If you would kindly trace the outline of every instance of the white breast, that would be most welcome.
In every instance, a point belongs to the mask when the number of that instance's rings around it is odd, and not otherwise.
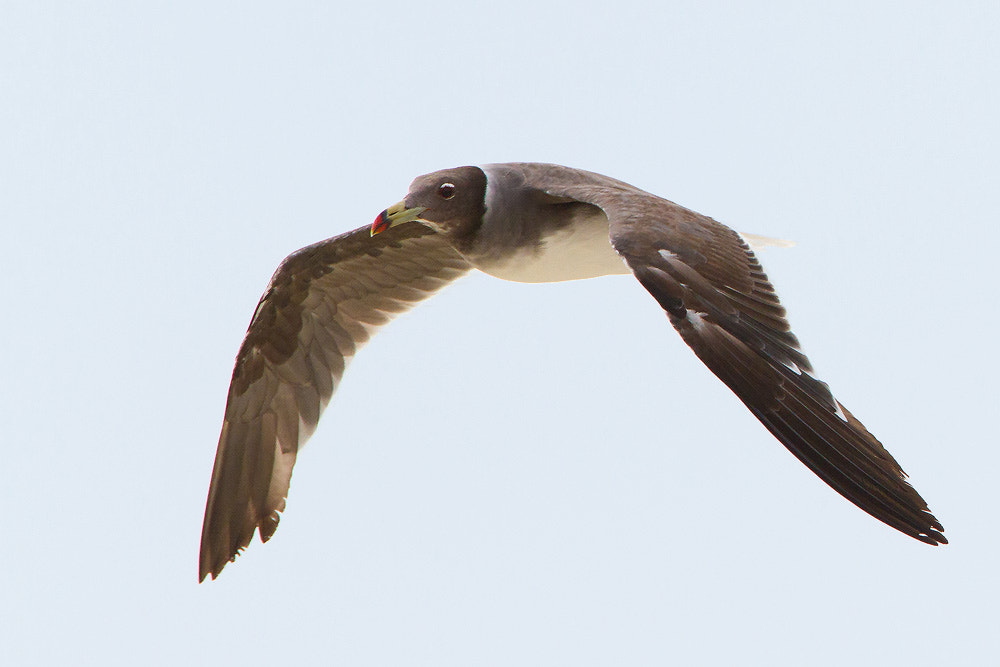
[[[602,212],[598,211],[577,217],[572,224],[544,239],[540,247],[526,249],[505,260],[486,263],[477,263],[476,268],[490,275],[506,280],[529,283],[565,281],[631,273],[629,269],[610,243],[608,220]]]

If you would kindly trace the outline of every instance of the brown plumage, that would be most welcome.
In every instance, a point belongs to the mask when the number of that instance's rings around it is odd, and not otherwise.
[[[373,239],[367,227],[306,247],[285,259],[277,270],[259,304],[236,359],[205,514],[201,545],[199,577],[216,576],[250,541],[256,528],[266,542],[277,528],[298,449],[311,434],[351,358],[376,328],[469,270],[468,264],[438,235],[419,223],[395,228]]]
[[[265,542],[275,532],[298,449],[311,433],[342,375],[347,362],[379,325],[473,268],[504,278],[529,282],[573,279],[631,272],[659,303],[682,338],[714,374],[726,384],[777,439],[830,486],[870,515],[927,544],[947,543],[941,527],[893,457],[831,393],[827,385],[816,378],[785,317],[785,312],[755,255],[740,235],[718,222],[609,177],[555,165],[516,163],[444,170],[416,178],[405,201],[381,214],[372,232],[365,227],[300,250],[283,261],[260,302],[237,357],[209,493],[202,538],[200,579],[216,574],[247,545],[256,529]]]

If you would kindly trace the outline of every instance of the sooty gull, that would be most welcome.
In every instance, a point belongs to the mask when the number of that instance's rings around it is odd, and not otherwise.
[[[264,542],[276,531],[298,451],[313,431],[353,355],[381,325],[472,269],[515,282],[552,282],[632,273],[664,310],[682,339],[786,448],[837,492],[882,522],[929,545],[947,543],[941,526],[891,455],[816,377],[789,326],[784,310],[745,236],[707,217],[612,178],[554,164],[514,163],[446,169],[416,178],[404,200],[379,214],[373,224],[301,249],[282,261],[256,308],[235,363],[204,518],[200,558],[200,579],[216,575],[248,545],[256,529]]]

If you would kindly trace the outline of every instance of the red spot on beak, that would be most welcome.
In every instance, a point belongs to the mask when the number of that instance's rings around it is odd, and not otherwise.
[[[371,228],[371,236],[374,236],[387,230],[390,226],[390,222],[388,216],[387,211],[383,210],[375,219]]]

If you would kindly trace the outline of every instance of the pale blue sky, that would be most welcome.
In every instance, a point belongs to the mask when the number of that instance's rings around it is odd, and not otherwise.
[[[0,398],[5,418],[0,643],[11,664],[335,664],[344,665],[985,664],[1000,652],[997,565],[997,300],[994,275],[1000,175],[1000,10],[995,3],[441,3],[6,3],[0,19],[0,270],[7,296],[0,336],[7,358]],[[654,301],[629,276],[541,287],[472,276],[386,328],[356,359],[296,469],[286,514],[273,541],[251,548],[214,583],[195,584],[202,513],[233,359],[258,298],[279,260],[298,247],[361,225],[401,198],[413,176],[444,167],[517,159],[557,162],[613,175],[749,232],[794,239],[794,250],[767,250],[761,257],[819,374],[896,456],[945,526],[951,545],[932,549],[889,529],[843,500],[789,455],[683,345]]]

